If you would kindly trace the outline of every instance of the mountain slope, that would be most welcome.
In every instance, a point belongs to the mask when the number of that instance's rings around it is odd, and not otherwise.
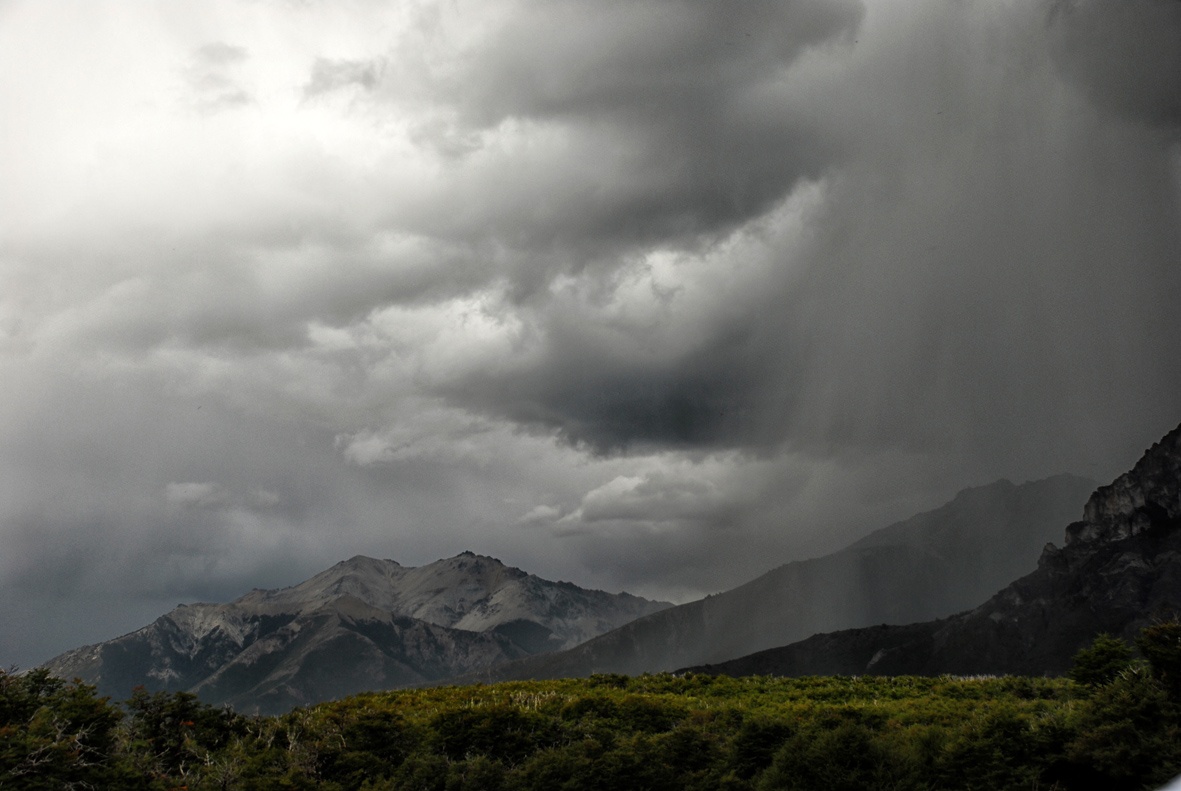
[[[548,678],[585,675],[595,672],[640,673],[674,669],[688,665],[715,662],[797,640],[821,631],[885,622],[902,623],[946,615],[970,606],[1032,568],[1039,551],[1077,511],[1096,484],[1084,479],[1064,475],[1018,486],[1006,481],[964,491],[942,507],[879,530],[846,549],[821,558],[786,564],[738,588],[641,618],[569,650],[510,663],[487,674],[488,679]]]
[[[795,675],[828,674],[1057,674],[1068,670],[1074,653],[1101,631],[1130,638],[1155,619],[1181,614],[1181,425],[1149,449],[1131,471],[1095,492],[1084,507],[1083,520],[1068,525],[1064,547],[1046,546],[1035,571],[1013,583],[974,609],[939,621],[817,635],[806,640],[697,670],[735,675],[760,674]]]
[[[107,642],[68,651],[45,664],[54,675],[95,683],[102,693],[122,700],[139,684],[153,690],[192,690],[209,703],[228,703],[241,710],[271,712],[365,690],[425,683],[455,675],[480,671],[517,658],[570,646],[669,605],[629,595],[582,589],[569,583],[546,581],[488,557],[465,553],[417,568],[360,556],[344,561],[298,585],[278,590],[255,590],[228,604],[184,604],[139,630]]]

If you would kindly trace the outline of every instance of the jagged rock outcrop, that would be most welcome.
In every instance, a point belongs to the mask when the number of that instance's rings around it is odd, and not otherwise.
[[[721,661],[837,628],[886,622],[901,623],[947,615],[974,604],[1012,579],[1033,569],[1040,549],[1077,513],[1096,483],[1064,475],[1017,486],[1007,481],[965,490],[944,506],[874,532],[844,550],[819,558],[786,564],[738,588],[638,619],[570,650],[514,661],[481,676],[485,680],[567,677],[602,672],[634,674],[678,669],[687,665]]]
[[[636,618],[671,606],[630,595],[583,589],[569,583],[547,581],[491,558],[467,553],[420,567],[404,567],[396,562],[359,556],[342,562],[298,585],[278,590],[255,590],[229,604],[183,604],[140,630],[107,642],[68,651],[44,665],[60,678],[78,677],[97,686],[100,692],[122,700],[139,684],[151,690],[191,690],[210,703],[227,703],[240,710],[272,713],[361,691],[428,683],[452,676],[486,670],[514,659],[572,646]]]
[[[1181,426],[1148,450],[1131,471],[1120,476],[1111,484],[1099,488],[1086,503],[1082,521],[1071,524],[1067,529],[1065,545],[1069,546],[1082,543],[1110,542],[1134,536],[1154,527],[1167,527],[1181,521]]]
[[[710,666],[689,668],[696,671],[737,675],[760,674],[795,675],[830,674],[1060,674],[1069,669],[1074,654],[1102,632],[1130,638],[1151,621],[1181,614],[1181,425],[1149,449],[1131,471],[1095,491],[1083,509],[1083,519],[1067,526],[1064,547],[1046,546],[1035,571],[1009,585],[975,609],[941,620],[902,626],[884,626],[817,635],[797,643]]]

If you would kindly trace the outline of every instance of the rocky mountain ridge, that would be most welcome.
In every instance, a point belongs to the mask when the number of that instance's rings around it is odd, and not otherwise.
[[[234,602],[255,612],[270,614],[297,612],[318,608],[344,595],[351,595],[377,609],[444,627],[476,632],[507,629],[519,621],[528,621],[546,629],[545,650],[558,650],[576,645],[617,625],[622,611],[629,620],[651,611],[644,600],[626,593],[615,594],[583,589],[568,583],[547,581],[491,558],[467,552],[420,567],[403,567],[395,561],[357,556],[336,565],[295,586],[277,590],[255,590]]]
[[[1076,651],[1104,632],[1129,638],[1155,620],[1181,615],[1181,429],[1180,425],[1147,450],[1132,470],[1094,492],[1083,508],[1083,519],[1066,526],[1064,546],[1046,545],[1036,570],[1012,583],[974,609],[941,620],[819,634],[802,641],[717,664],[688,669],[729,675],[898,674],[1060,674],[1067,670]]]
[[[68,651],[45,664],[54,675],[95,683],[102,693],[122,700],[139,684],[154,690],[191,690],[210,703],[227,703],[243,711],[273,712],[358,691],[426,683],[459,674],[487,669],[510,660],[574,645],[633,619],[672,606],[630,595],[583,589],[569,583],[547,581],[491,558],[467,552],[420,567],[405,567],[394,561],[356,556],[289,588],[253,591],[228,604],[183,604],[146,627],[113,640]]]

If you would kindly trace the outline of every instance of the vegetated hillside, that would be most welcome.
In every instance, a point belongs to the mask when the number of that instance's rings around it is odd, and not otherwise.
[[[491,670],[484,680],[569,677],[605,672],[636,674],[720,661],[835,629],[887,622],[905,623],[954,613],[979,601],[1033,568],[1041,547],[1060,534],[1061,526],[1077,516],[1096,483],[1076,476],[1063,475],[1019,485],[1004,481],[962,491],[946,505],[877,531],[845,549],[822,558],[788,563],[738,588],[641,618],[567,651],[520,660]]]
[[[393,561],[358,556],[340,563],[298,585],[278,590],[256,590],[228,604],[184,604],[142,629],[110,641],[69,651],[44,665],[57,677],[83,679],[114,698],[127,697],[138,684],[153,690],[192,690],[210,703],[228,703],[243,711],[276,712],[361,691],[424,683],[490,667],[520,657],[573,645],[635,618],[671,606],[629,595],[582,589],[569,583],[549,582],[488,557],[467,553],[420,567],[404,567]]]
[[[1019,579],[976,608],[946,619],[903,626],[884,626],[817,635],[798,643],[698,669],[706,672],[742,675],[757,673],[800,675],[839,673],[864,674],[1016,673],[1021,674],[1063,673],[1075,652],[1100,632],[1129,637],[1148,623],[1181,612],[1181,425],[1151,447],[1130,471],[1096,491],[1086,504],[1082,520],[1067,526],[1064,547],[1046,546],[1035,572]]]
[[[1148,629],[1136,642],[1152,665],[1133,661],[1127,645],[1097,643],[1080,662],[1078,680],[1015,677],[993,678],[850,677],[794,679],[653,675],[632,678],[617,676],[371,693],[267,718],[249,718],[202,704],[186,693],[136,693],[123,710],[95,698],[92,691],[37,674],[13,677],[0,672],[0,788],[292,788],[381,791],[410,788],[500,791],[567,789],[652,789],[752,791],[886,788],[899,790],[1056,788],[1060,791],[1155,788],[1181,770],[1181,687],[1174,673],[1181,660],[1181,624],[1173,622]]]

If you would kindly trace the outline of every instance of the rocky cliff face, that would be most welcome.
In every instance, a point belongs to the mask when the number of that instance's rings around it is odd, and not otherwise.
[[[887,622],[902,623],[947,615],[971,606],[1016,577],[1033,570],[1039,552],[1046,542],[1059,536],[1062,526],[1077,514],[1096,483],[1072,476],[1060,476],[1018,486],[1006,481],[963,491],[942,507],[877,531],[846,549],[821,558],[786,564],[736,589],[641,618],[567,651],[519,660],[492,671],[492,679],[577,676],[598,672],[640,673],[672,670],[694,664],[720,661],[801,639],[821,631]]]
[[[1132,470],[1116,479],[1112,484],[1099,488],[1086,503],[1082,520],[1067,527],[1066,545],[1116,541],[1136,535],[1155,527],[1167,527],[1181,521],[1181,426],[1150,448]]]
[[[122,700],[139,684],[151,690],[191,690],[210,703],[228,703],[243,711],[278,712],[300,705],[367,690],[427,683],[459,674],[483,672],[507,661],[572,645],[670,605],[629,595],[582,589],[569,583],[546,581],[488,557],[466,553],[417,568],[360,556],[344,561],[298,585],[278,590],[255,590],[231,603],[182,605],[140,630],[110,641],[65,652],[44,665],[56,675],[95,683],[102,693]]]
[[[1129,638],[1153,620],[1181,614],[1181,425],[1149,449],[1131,471],[1095,491],[1083,509],[1083,519],[1067,526],[1064,547],[1046,546],[1035,571],[1014,582],[974,609],[946,619],[900,627],[888,626],[816,635],[804,641],[696,670],[737,675],[758,674],[800,675],[841,673],[846,674],[1059,674],[1069,669],[1074,653],[1103,631]]]

